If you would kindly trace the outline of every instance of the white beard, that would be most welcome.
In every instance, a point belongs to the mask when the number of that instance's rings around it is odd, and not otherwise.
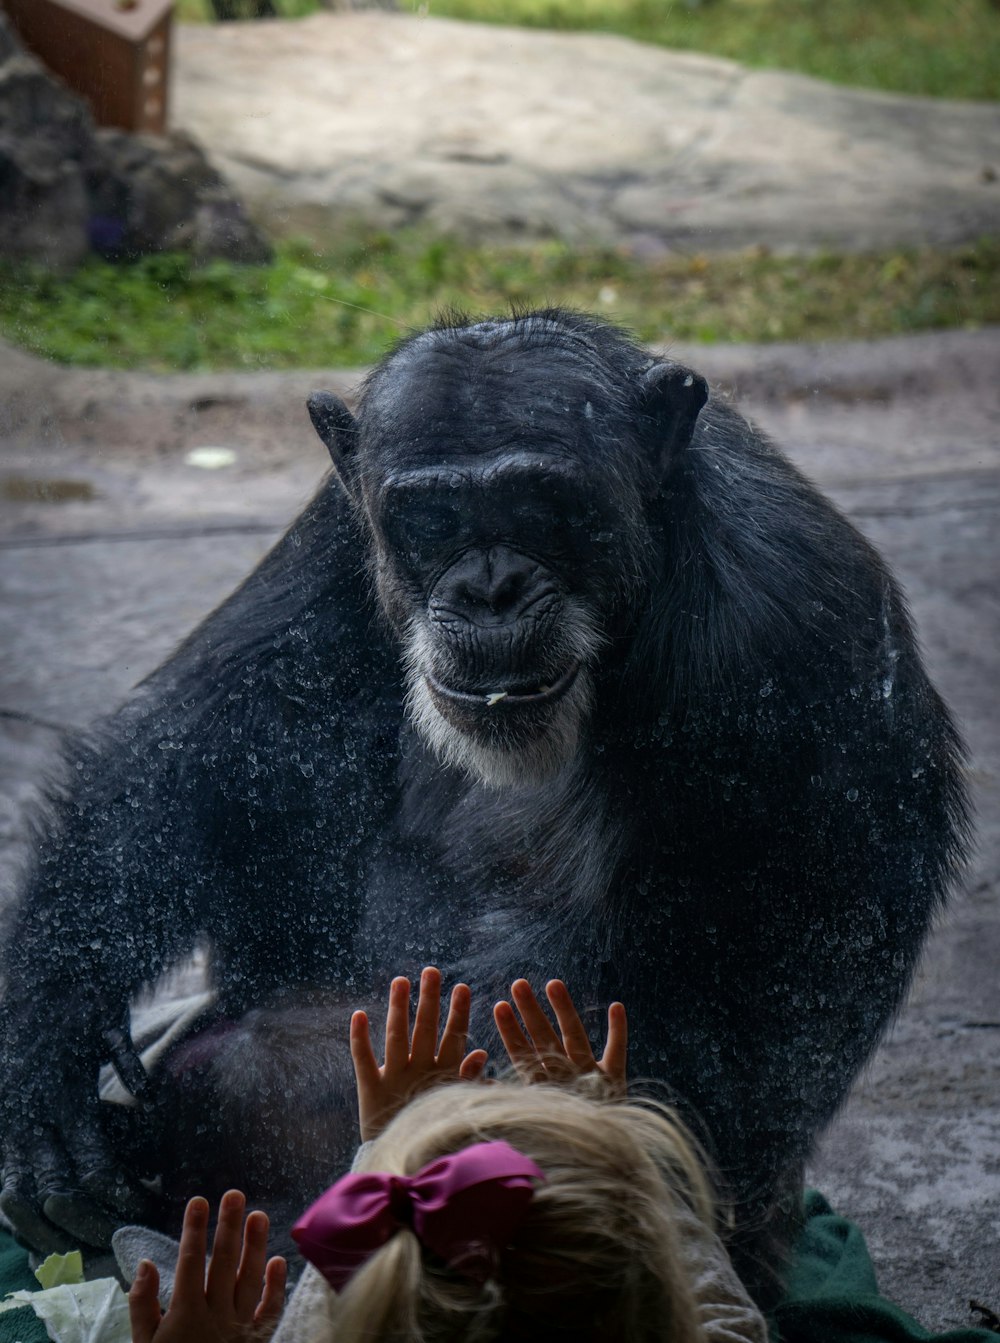
[[[406,708],[418,733],[444,766],[458,769],[471,779],[496,792],[533,787],[550,780],[572,767],[576,760],[584,728],[593,704],[593,681],[587,665],[604,642],[582,615],[566,623],[567,660],[579,661],[582,665],[572,686],[553,707],[551,720],[540,735],[527,739],[512,735],[508,746],[501,740],[487,743],[456,728],[443,717],[434,702],[425,677],[433,664],[431,637],[422,619],[412,621],[403,654],[406,684]]]

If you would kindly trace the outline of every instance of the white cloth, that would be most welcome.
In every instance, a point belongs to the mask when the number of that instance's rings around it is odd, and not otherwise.
[[[133,1044],[147,1073],[152,1073],[173,1044],[187,1035],[200,1018],[214,1005],[217,995],[213,989],[179,998],[169,997],[155,1000],[147,1005],[132,1010],[130,1032]],[[138,1103],[121,1082],[112,1066],[107,1064],[101,1067],[99,1075],[99,1095],[102,1102],[131,1106]]]

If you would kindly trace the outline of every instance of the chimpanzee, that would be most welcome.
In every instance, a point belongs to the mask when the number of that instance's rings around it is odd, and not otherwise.
[[[242,1151],[251,1195],[311,1197],[350,1131],[341,1027],[346,1006],[380,1002],[387,975],[434,963],[469,982],[484,1008],[517,977],[561,976],[595,1013],[616,996],[629,1005],[634,1072],[666,1083],[705,1136],[735,1208],[737,1265],[766,1299],[807,1154],[899,1006],[927,929],[963,856],[968,824],[957,730],[923,671],[900,590],[871,546],[764,437],[689,369],[656,358],[615,327],[571,311],[541,310],[488,321],[450,320],[404,341],[365,381],[356,418],[332,395],[314,395],[309,410],[336,470],[255,573],[94,733],[69,745],[3,955],[4,1211],[27,1240],[48,1247],[64,1232],[98,1244],[140,1196],[95,1097],[98,1065],[111,1058],[134,1091],[144,1082],[128,1037],[129,999],[200,942],[207,947],[220,1002],[211,1025],[182,1047],[176,1075],[210,1076],[214,1103],[178,1084],[148,1103],[161,1117],[160,1174],[210,1139],[204,1179]]]

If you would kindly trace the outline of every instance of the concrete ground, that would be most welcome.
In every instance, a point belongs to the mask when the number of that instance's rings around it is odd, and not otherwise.
[[[416,222],[479,239],[514,239],[544,235],[621,244],[642,254],[765,245],[782,251],[827,246],[852,251],[920,242],[955,243],[995,230],[1000,222],[1000,107],[853,90],[786,72],[748,69],[729,60],[667,50],[610,35],[529,31],[402,14],[353,13],[253,24],[181,25],[177,34],[172,111],[173,124],[198,136],[218,166],[272,226],[323,232],[353,215],[385,228]]]
[[[868,1236],[884,1291],[933,1329],[969,1324],[971,1299],[1000,1312],[1000,1104],[1000,598],[1000,331],[980,331],[854,345],[676,349],[672,352],[736,391],[742,407],[764,424],[890,558],[909,593],[933,676],[963,723],[972,751],[971,776],[979,811],[979,848],[966,883],[929,945],[910,1003],[817,1154],[810,1177]],[[326,373],[152,376],[60,370],[13,351],[0,350],[0,882],[6,884],[23,840],[25,809],[59,725],[84,724],[119,698],[254,565],[313,490],[327,463],[304,412],[304,395],[315,386],[347,391],[356,375]],[[192,448],[231,448],[233,464],[208,471],[186,460]]]

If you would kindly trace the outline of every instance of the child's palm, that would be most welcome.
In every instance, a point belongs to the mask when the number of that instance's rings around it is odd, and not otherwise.
[[[469,988],[462,983],[453,988],[447,1021],[438,1044],[441,977],[438,970],[430,966],[422,972],[412,1035],[409,1026],[409,981],[401,976],[392,981],[386,1024],[384,1062],[380,1067],[372,1046],[367,1014],[359,1010],[352,1017],[350,1039],[358,1094],[359,1122],[363,1141],[376,1137],[413,1095],[431,1085],[441,1082],[475,1079],[481,1073],[488,1057],[481,1049],[465,1055],[471,999]]]
[[[570,1081],[584,1073],[601,1072],[615,1092],[624,1095],[626,1090],[627,1020],[624,1006],[616,1001],[608,1008],[608,1031],[605,1049],[600,1061],[595,1058],[589,1039],[566,985],[561,980],[551,980],[546,986],[546,995],[560,1029],[558,1035],[527,981],[521,978],[510,987],[517,1013],[510,1002],[501,1001],[494,1007],[494,1019],[512,1064],[524,1083]]]

